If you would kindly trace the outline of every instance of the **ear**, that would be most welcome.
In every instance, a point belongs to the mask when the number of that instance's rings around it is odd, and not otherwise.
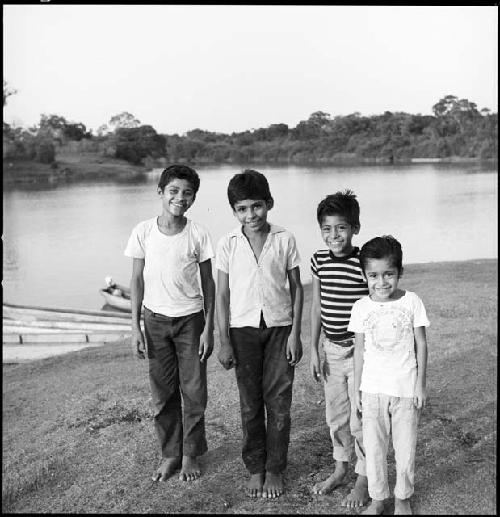
[[[158,186],[157,191],[158,195],[162,196],[164,192],[164,190],[159,187]]]
[[[367,279],[364,271],[362,270],[361,269],[362,276],[366,283],[367,283]]]
[[[268,210],[270,210],[272,209],[274,205],[274,201],[272,197],[270,199],[266,201],[266,205]]]
[[[359,232],[361,227],[359,226],[361,225],[354,225],[353,228],[353,234],[357,235]]]
[[[404,268],[403,266],[402,266],[398,276],[398,278],[401,278],[403,276]]]

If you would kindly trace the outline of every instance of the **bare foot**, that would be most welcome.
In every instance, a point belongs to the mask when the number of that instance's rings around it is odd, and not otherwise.
[[[372,499],[372,501],[368,507],[362,512],[359,514],[364,515],[378,515],[383,513],[384,509],[384,501],[382,500],[378,500]]]
[[[340,505],[349,508],[354,508],[361,507],[365,505],[369,499],[367,476],[358,475],[354,486],[350,493]]]
[[[152,478],[153,481],[166,481],[175,471],[178,467],[180,462],[180,458],[176,457],[171,457],[169,458],[162,458],[161,462],[159,466],[153,475]]]
[[[186,456],[182,456],[182,464],[181,471],[179,475],[179,480],[186,481],[193,481],[201,476],[201,470],[200,466],[196,457]]]
[[[344,483],[344,480],[347,473],[347,462],[338,462],[337,460],[334,472],[325,480],[314,485],[312,490],[314,494],[324,495],[328,493]]]
[[[412,510],[411,508],[409,499],[404,499],[404,500],[396,498],[395,497],[395,502],[394,515],[412,515]]]
[[[264,473],[258,473],[256,474],[252,474],[247,484],[247,495],[252,498],[260,497],[262,496],[262,492],[264,481]]]
[[[263,486],[262,497],[267,498],[275,498],[279,497],[284,493],[283,474],[281,473],[276,473],[266,472],[264,485]]]

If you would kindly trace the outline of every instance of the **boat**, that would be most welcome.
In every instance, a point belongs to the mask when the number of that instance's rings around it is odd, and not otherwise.
[[[81,343],[112,342],[131,334],[131,315],[112,311],[96,311],[9,304],[3,303],[3,343],[16,344],[39,343]]]
[[[119,284],[115,283],[112,278],[108,276],[105,280],[107,287],[99,289],[99,293],[104,297],[107,305],[121,311],[131,312],[130,288]]]

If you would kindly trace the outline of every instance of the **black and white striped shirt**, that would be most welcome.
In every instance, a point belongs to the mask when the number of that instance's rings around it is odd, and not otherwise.
[[[319,250],[312,255],[311,262],[312,275],[320,281],[321,315],[321,323],[326,336],[333,341],[342,341],[353,336],[352,332],[347,332],[352,306],[357,300],[368,294],[367,285],[363,278],[359,261],[359,248],[355,247],[351,254],[344,257],[335,257],[330,249]]]

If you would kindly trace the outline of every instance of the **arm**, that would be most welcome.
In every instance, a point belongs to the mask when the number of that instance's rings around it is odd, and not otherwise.
[[[130,291],[131,295],[132,325],[132,331],[131,342],[135,355],[140,359],[145,359],[145,355],[146,349],[144,336],[142,332],[140,324],[142,303],[144,295],[144,285],[143,272],[145,263],[144,259],[133,258],[133,266]]]
[[[200,270],[201,285],[204,299],[205,325],[200,341],[199,353],[201,362],[203,362],[209,358],[213,350],[214,313],[215,309],[215,285],[212,274],[212,269],[211,260],[207,260],[199,264]]]
[[[416,349],[417,373],[417,377],[414,401],[415,406],[419,409],[425,407],[426,401],[426,379],[427,357],[427,344],[425,326],[421,326],[414,329]]]
[[[300,270],[298,266],[286,272],[287,273],[290,287],[292,306],[292,328],[287,342],[286,353],[288,361],[291,366],[297,365],[302,357],[303,352],[300,332],[301,334],[301,326],[303,303],[303,289],[300,278]]]
[[[225,369],[229,369],[236,365],[233,349],[229,337],[229,302],[230,298],[229,281],[229,275],[221,270],[218,270],[217,279],[217,292],[216,297],[217,321],[220,343],[220,350],[218,355],[218,359]]]
[[[362,412],[361,398],[360,387],[363,368],[364,360],[363,354],[364,352],[364,333],[357,333],[356,331],[355,336],[354,361],[354,381],[355,399],[357,411]]]
[[[311,345],[310,368],[310,372],[314,380],[318,382],[321,378],[319,350],[319,341],[321,329],[321,311],[320,288],[320,280],[313,276],[312,279],[312,296],[310,320],[311,324]]]

